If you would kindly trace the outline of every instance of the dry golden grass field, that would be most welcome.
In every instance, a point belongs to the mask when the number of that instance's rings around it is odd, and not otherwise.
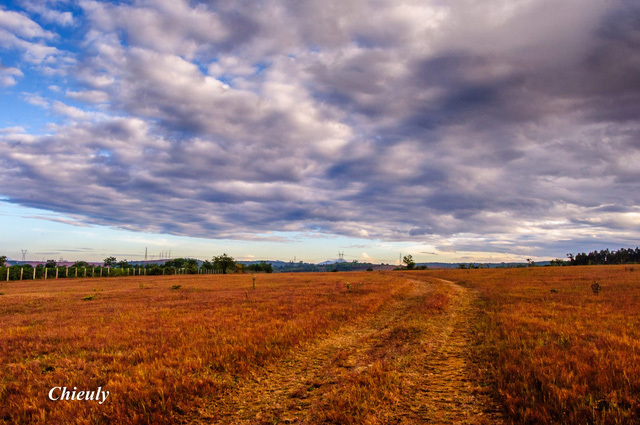
[[[300,423],[305,424],[526,423],[618,424],[640,421],[640,265],[542,268],[256,275],[254,288],[252,275],[191,275],[9,282],[0,285],[0,423],[143,424],[151,423],[246,424]],[[94,391],[99,387],[110,394],[102,405],[94,401],[48,400],[52,387]],[[590,285],[599,282],[602,292],[594,294]]]

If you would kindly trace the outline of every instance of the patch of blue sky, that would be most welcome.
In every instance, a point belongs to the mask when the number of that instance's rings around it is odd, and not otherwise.
[[[51,122],[51,118],[47,114],[41,107],[28,103],[20,93],[8,92],[5,88],[1,91],[3,100],[0,103],[0,128],[21,127],[32,134],[39,134],[46,133],[46,124]]]
[[[228,74],[225,74],[215,78],[219,81],[233,88],[234,86],[234,79],[238,77]]]
[[[1,9],[10,10],[22,10],[21,2],[22,4],[24,0],[4,0],[0,6]]]
[[[254,67],[255,71],[255,75],[260,75],[265,70],[267,69],[272,65],[268,62],[258,62]]]

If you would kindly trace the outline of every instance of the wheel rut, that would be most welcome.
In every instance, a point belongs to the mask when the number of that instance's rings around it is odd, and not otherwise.
[[[475,291],[442,279],[434,279],[449,287],[453,294],[455,301],[451,303],[445,314],[432,321],[431,325],[435,327],[428,340],[424,341],[425,350],[418,355],[413,368],[409,374],[414,378],[410,379],[413,395],[405,399],[399,412],[407,419],[406,423],[455,424],[498,424],[504,422],[495,403],[481,388],[471,373],[471,361],[469,351],[472,340],[472,323],[476,319],[477,311],[474,303],[476,295]]]
[[[407,274],[408,289],[398,295],[374,315],[342,327],[333,333],[298,348],[293,355],[270,364],[239,384],[234,390],[199,413],[190,423],[251,424],[290,423],[295,424],[340,423],[398,424],[431,423],[486,424],[502,422],[494,406],[471,377],[468,350],[472,339],[471,325],[476,313],[473,304],[475,293],[450,281]]]

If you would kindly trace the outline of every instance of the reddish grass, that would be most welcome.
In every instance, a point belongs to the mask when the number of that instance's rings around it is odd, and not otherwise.
[[[0,423],[174,423],[206,404],[214,403],[240,380],[265,363],[284,355],[301,343],[375,311],[410,285],[396,275],[376,273],[257,275],[257,289],[252,289],[252,277],[248,275],[181,276],[10,282],[0,286],[0,321]],[[75,401],[55,402],[47,399],[48,390],[55,386],[76,387],[80,390],[95,390],[98,386],[111,392],[105,404]],[[89,295],[94,295],[93,300],[82,300]]]
[[[477,346],[475,351],[480,369],[486,369],[485,376],[510,418],[516,423],[613,424],[640,423],[640,266],[586,266],[580,267],[432,271],[428,274],[455,281],[479,291],[483,313],[477,324]],[[595,281],[603,287],[601,293],[596,296],[590,288]]]
[[[396,272],[257,275],[257,288],[253,290],[251,275],[227,275],[139,277],[10,282],[0,284],[0,389],[0,423],[124,423],[174,423],[198,416],[201,408],[228,402],[226,396],[266,365],[287,357],[301,344],[320,339],[347,323],[363,323],[392,301],[411,293],[412,279],[429,281],[429,276],[450,280],[477,291],[480,313],[475,326],[475,366],[513,423],[621,424],[638,422],[640,411],[640,266],[596,266],[582,267]],[[322,388],[323,397],[311,405],[309,414],[319,423],[391,423],[398,400],[405,396],[406,358],[418,356],[412,331],[443,321],[452,299],[448,291],[436,290],[411,307],[401,321],[372,334],[383,341],[361,355],[363,364],[372,364],[365,372],[336,374],[340,381]],[[46,396],[54,385],[93,391],[99,386],[111,393],[104,405],[86,402],[52,402]],[[337,371],[350,353],[337,354],[335,360]],[[590,287],[597,280],[603,291],[595,296]]]

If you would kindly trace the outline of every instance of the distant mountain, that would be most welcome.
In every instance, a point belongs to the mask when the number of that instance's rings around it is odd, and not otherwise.
[[[316,264],[318,265],[328,265],[342,263],[346,263],[347,261],[343,259],[331,259],[333,260],[329,260],[322,262]]]
[[[451,263],[429,262],[424,262],[422,263],[416,263],[416,266],[420,266],[424,265],[430,268],[459,268],[461,264],[465,266],[465,268],[508,268],[527,267],[529,263],[521,263],[515,262],[507,263],[503,262],[499,263],[482,263],[476,262],[466,263],[462,262],[458,263]],[[534,262],[536,266],[546,266],[550,265],[550,261],[542,261],[538,262]]]

